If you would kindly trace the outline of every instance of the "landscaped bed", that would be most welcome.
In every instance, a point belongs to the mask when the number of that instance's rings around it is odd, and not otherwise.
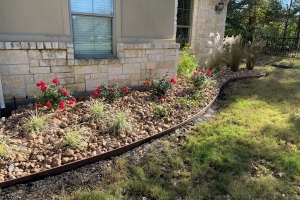
[[[205,107],[215,98],[223,84],[230,79],[242,77],[260,76],[261,72],[253,70],[241,69],[236,72],[224,69],[222,76],[215,81],[203,88],[201,92],[196,92],[192,84],[188,83],[183,79],[179,79],[176,83],[177,90],[172,92],[163,98],[154,95],[152,90],[138,91],[131,91],[113,102],[103,104],[103,111],[101,116],[95,117],[90,108],[95,100],[90,97],[78,97],[77,102],[69,105],[64,105],[65,109],[54,110],[50,108],[44,107],[36,109],[32,104],[28,105],[14,111],[11,117],[2,121],[1,127],[3,134],[1,134],[3,143],[9,150],[0,163],[0,181],[2,182],[26,176],[66,164],[109,152],[110,151],[157,134],[181,123],[190,118],[199,112]],[[44,126],[45,130],[33,130],[28,127],[28,120],[38,113],[39,117],[44,116],[43,121],[47,122]],[[118,118],[126,122],[126,129],[122,130],[117,128],[111,123]],[[120,113],[125,114],[120,117]],[[196,98],[194,94],[198,94]]]

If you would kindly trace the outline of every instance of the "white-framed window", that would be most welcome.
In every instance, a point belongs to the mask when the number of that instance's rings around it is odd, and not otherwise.
[[[72,24],[74,51],[75,58],[95,58],[108,57],[113,56],[113,32],[114,10],[114,0],[70,0]]]
[[[180,48],[183,48],[186,43],[190,43],[190,39],[192,23],[192,1],[194,0],[178,0],[177,15],[177,25],[176,38],[176,42],[180,44]]]

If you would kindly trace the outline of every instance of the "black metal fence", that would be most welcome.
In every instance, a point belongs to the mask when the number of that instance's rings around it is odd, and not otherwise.
[[[291,57],[300,57],[300,38],[282,38],[270,37],[266,37],[264,38],[263,38],[266,42],[264,49],[263,48],[263,53],[273,55],[277,55]]]

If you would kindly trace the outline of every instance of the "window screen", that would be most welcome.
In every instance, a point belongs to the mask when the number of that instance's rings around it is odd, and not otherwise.
[[[186,43],[189,43],[189,39],[191,28],[191,23],[192,5],[192,0],[178,0],[177,17],[177,27],[176,38],[176,42],[180,44],[180,48],[183,48]]]

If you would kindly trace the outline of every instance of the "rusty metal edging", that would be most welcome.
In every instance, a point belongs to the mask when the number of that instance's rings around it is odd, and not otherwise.
[[[150,142],[151,140],[159,138],[190,122],[193,121],[199,117],[214,103],[218,96],[220,92],[222,87],[227,83],[238,79],[247,78],[257,78],[266,75],[264,74],[260,75],[255,75],[244,77],[237,77],[227,80],[223,83],[219,89],[218,93],[209,104],[205,107],[198,113],[187,120],[171,128],[152,136],[143,139],[130,144],[107,152],[102,154],[77,161],[68,163],[58,167],[53,168],[36,173],[31,174],[23,177],[10,180],[2,182],[0,182],[0,188],[4,188],[21,183],[25,183],[27,182],[39,180],[45,177],[59,174],[63,172],[69,171],[92,163],[122,154],[145,143]]]

